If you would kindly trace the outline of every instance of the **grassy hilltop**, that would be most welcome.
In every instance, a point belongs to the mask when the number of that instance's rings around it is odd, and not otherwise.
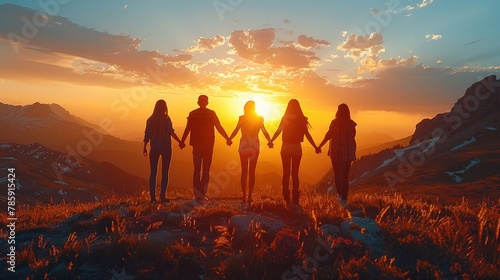
[[[498,201],[487,201],[471,206],[467,201],[454,205],[447,205],[436,201],[412,200],[396,195],[352,194],[346,210],[331,196],[304,192],[301,197],[302,214],[292,215],[286,211],[280,197],[268,190],[255,194],[255,201],[250,209],[245,209],[237,198],[215,198],[204,205],[194,205],[186,193],[168,194],[175,198],[169,203],[149,205],[146,196],[135,198],[114,198],[94,203],[41,205],[20,208],[18,214],[16,274],[6,271],[5,264],[0,275],[2,279],[227,279],[498,279],[500,275],[500,207]],[[356,221],[370,222],[381,228],[374,234],[372,229]],[[2,231],[2,250],[6,250],[6,232]]]

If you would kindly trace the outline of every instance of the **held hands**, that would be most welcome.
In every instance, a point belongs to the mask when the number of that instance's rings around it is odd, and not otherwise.
[[[274,146],[274,145],[271,141],[267,143],[267,145],[271,150]]]
[[[179,144],[179,148],[181,149],[185,148],[186,144],[184,142],[180,142]]]
[[[227,145],[230,146],[231,146],[233,142],[232,141],[232,140],[228,138],[226,142]]]
[[[321,152],[321,147],[316,147],[315,150],[316,154],[320,154],[322,151]]]

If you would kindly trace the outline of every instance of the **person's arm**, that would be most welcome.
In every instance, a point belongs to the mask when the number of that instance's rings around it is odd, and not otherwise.
[[[143,149],[143,155],[146,157],[148,155],[147,146],[148,141],[149,143],[150,137],[150,129],[149,122],[146,122],[145,136],[144,137],[143,144],[144,142]]]
[[[240,120],[239,120],[236,127],[232,133],[229,137],[229,139],[225,142],[229,145],[233,144],[232,143],[232,140],[237,134],[241,127],[241,123]]]
[[[146,148],[147,146],[147,142],[144,142],[143,151],[143,155],[146,157],[148,154],[147,148]]]
[[[279,127],[278,128],[271,139],[270,139],[269,143],[275,142],[273,141],[280,135],[283,130],[284,126],[283,128],[283,119],[280,123]]]
[[[325,135],[324,139],[322,141],[318,146],[316,150],[316,153],[321,153],[321,149],[326,143],[327,142],[332,138],[333,134],[332,130],[333,122],[332,123],[329,128],[329,129]]]
[[[315,143],[312,137],[309,132],[310,131],[306,129],[305,135],[307,139],[316,151],[318,148]]]
[[[182,136],[181,140],[179,142],[179,146],[182,150],[186,145],[185,144],[185,141],[191,130],[191,126],[189,116],[188,119],[187,124]]]
[[[170,136],[180,144],[181,142],[181,141],[177,135],[176,134],[173,128],[173,124],[171,119],[169,117],[168,121],[168,125],[167,129]]]
[[[232,142],[230,138],[228,136],[226,132],[222,126],[221,125],[219,120],[217,116],[214,111],[214,125],[219,133],[224,137],[227,142]]]

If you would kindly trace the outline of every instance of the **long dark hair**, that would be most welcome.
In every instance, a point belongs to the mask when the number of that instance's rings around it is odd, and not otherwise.
[[[168,108],[166,102],[161,99],[156,102],[152,115],[149,117],[148,121],[150,122],[151,130],[151,137],[154,138],[160,138],[166,135],[166,124],[169,117],[168,114]]]
[[[304,124],[303,125],[307,128],[310,128],[310,123],[309,125],[308,119],[304,114],[301,108],[299,101],[296,99],[291,99],[288,103],[287,107],[285,111],[284,118],[288,122],[295,122],[300,125]]]
[[[345,121],[351,120],[350,111],[348,106],[344,103],[343,103],[339,105],[338,108],[335,118],[340,121],[344,122]]]
[[[250,100],[249,102],[248,100],[244,106],[244,115],[251,116],[256,115],[256,105],[254,101]]]

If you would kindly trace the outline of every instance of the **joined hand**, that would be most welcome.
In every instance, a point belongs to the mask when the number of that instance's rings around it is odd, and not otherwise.
[[[180,149],[181,149],[185,148],[186,144],[184,142],[180,142],[179,145]]]

